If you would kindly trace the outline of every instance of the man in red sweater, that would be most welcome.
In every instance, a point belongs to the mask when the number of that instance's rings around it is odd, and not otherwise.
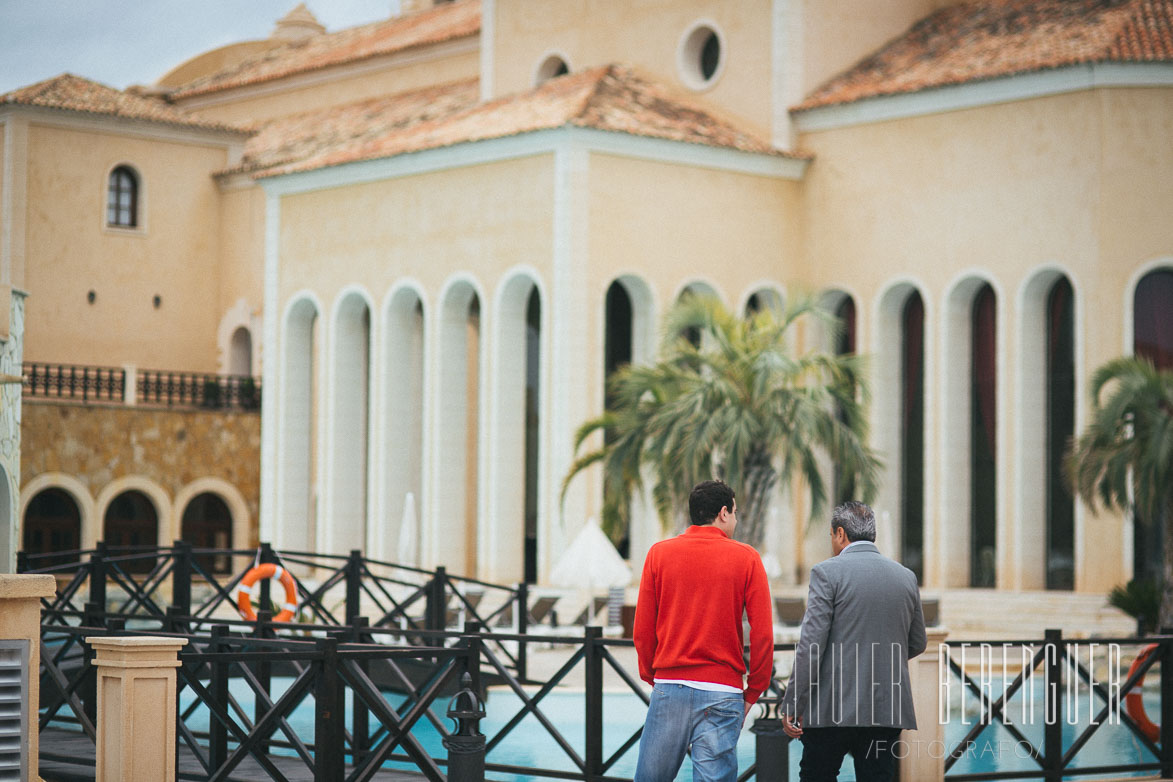
[[[731,539],[737,523],[734,491],[721,481],[705,481],[694,487],[689,498],[690,528],[682,534],[653,545],[647,555],[641,579],[633,633],[641,678],[654,686],[641,740],[635,782],[670,782],[676,775],[691,745],[694,781],[734,782],[737,777],[736,745],[746,714],[770,683],[773,655],[773,632],[768,582],[759,553],[750,546]],[[742,614],[747,612],[750,626],[750,661],[747,682],[742,639]]]

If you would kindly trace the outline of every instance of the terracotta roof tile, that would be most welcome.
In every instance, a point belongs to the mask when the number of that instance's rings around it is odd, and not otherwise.
[[[193,117],[158,99],[119,90],[69,73],[0,95],[0,105],[8,104],[32,106],[161,123],[176,126],[247,133],[252,131],[247,127]]]
[[[479,34],[481,20],[480,0],[461,0],[442,4],[426,11],[303,39],[263,51],[221,71],[201,77],[187,84],[178,86],[170,95],[174,100],[273,80],[305,72],[388,54],[415,47]]]
[[[627,67],[613,65],[588,70],[551,80],[530,91],[476,104],[476,82],[465,82],[371,101],[270,123],[248,145],[243,167],[266,176],[296,172],[558,127],[574,126],[741,150],[754,153],[788,156],[757,137],[667,87],[642,76]]]
[[[1173,62],[1173,0],[983,0],[945,8],[923,19],[904,34],[810,94],[795,110],[803,110],[829,105],[1087,63],[1112,62]]]

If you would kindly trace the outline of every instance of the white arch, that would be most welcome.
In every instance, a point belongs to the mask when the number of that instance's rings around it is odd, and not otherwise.
[[[262,341],[258,338],[263,332],[263,315],[251,308],[246,299],[241,297],[221,317],[217,331],[217,342],[219,358],[219,371],[223,374],[247,374],[256,375],[260,374]],[[234,372],[233,362],[236,357],[234,339],[238,331],[243,328],[248,332],[251,344],[250,366],[246,372]]]
[[[1008,548],[1006,517],[1009,460],[1006,456],[1008,405],[1007,393],[1006,326],[1007,300],[999,279],[983,270],[967,270],[955,276],[946,290],[942,314],[940,383],[943,414],[941,424],[940,451],[941,489],[937,519],[955,519],[962,508],[965,512],[964,522],[939,525],[944,587],[967,587],[971,583],[970,560],[971,456],[972,308],[974,298],[983,285],[990,284],[995,296],[996,441],[995,569],[997,586],[1004,586],[1011,566],[1006,556]]]
[[[424,427],[426,404],[425,381],[427,321],[430,309],[423,286],[413,278],[396,281],[381,304],[382,317],[377,335],[378,351],[372,353],[377,381],[373,384],[375,425],[372,429],[371,451],[375,456],[372,484],[375,490],[375,509],[368,532],[368,551],[376,558],[396,560],[407,494],[412,493],[415,512],[415,550],[406,564],[419,564],[419,523],[423,515],[425,449]]]
[[[782,313],[786,300],[786,291],[781,284],[768,280],[759,280],[748,287],[743,291],[738,300],[736,312],[743,315],[747,314],[748,305],[751,298],[756,295],[765,299],[764,304],[776,313]]]
[[[484,503],[478,544],[480,573],[497,580],[518,581],[525,575],[524,543],[526,535],[525,501],[526,479],[526,395],[529,358],[527,348],[527,311],[531,293],[536,290],[540,307],[538,371],[539,397],[539,428],[545,428],[547,415],[542,402],[548,375],[547,367],[549,306],[540,274],[530,266],[516,266],[505,272],[495,291],[490,346],[489,409],[484,428]],[[542,516],[547,504],[545,459],[539,459],[538,492],[538,538],[550,521]],[[538,436],[539,453],[544,451],[545,439]]]
[[[322,304],[312,292],[302,290],[292,298],[282,314],[279,381],[277,390],[266,391],[266,398],[277,397],[276,509],[273,517],[276,521],[272,542],[279,547],[300,550],[313,550],[316,536],[317,520],[317,474],[314,457],[318,438],[316,416],[320,368],[315,360],[321,335],[319,326]]]
[[[922,357],[924,384],[924,454],[929,454],[930,411],[932,334],[931,329],[931,301],[925,284],[917,278],[901,277],[888,282],[880,291],[873,305],[873,336],[871,341],[873,392],[870,421],[873,443],[884,464],[875,510],[879,522],[888,525],[887,535],[894,548],[890,555],[899,559],[903,550],[903,480],[902,454],[905,443],[902,428],[903,412],[904,310],[913,294],[919,295],[924,309]],[[928,523],[931,471],[927,457],[924,465],[922,506],[926,523],[921,535],[925,583],[935,574],[932,563],[933,525]],[[857,325],[865,320],[857,310]],[[865,344],[857,335],[857,345]]]
[[[568,73],[573,71],[570,59],[561,49],[547,49],[538,59],[531,77],[531,85],[536,87],[554,77],[559,64],[564,65]]]
[[[23,538],[23,526],[29,503],[39,494],[48,489],[60,489],[71,497],[79,511],[80,525],[78,544],[81,549],[93,548],[101,534],[101,521],[95,522],[95,506],[94,499],[85,485],[73,475],[57,472],[46,472],[38,475],[27,482],[22,488],[19,494],[16,547],[20,549]]]
[[[694,277],[684,282],[677,287],[671,300],[675,304],[685,292],[689,292],[700,295],[709,295],[719,300],[722,304],[727,306],[727,299],[722,288],[715,282],[707,277]]]
[[[1160,256],[1140,264],[1129,277],[1123,291],[1122,355],[1135,355],[1135,297],[1140,281],[1149,274],[1162,269],[1173,271],[1173,256]],[[1122,531],[1124,538],[1122,549],[1122,572],[1134,575],[1135,555],[1135,518],[1133,513],[1124,513]],[[1077,430],[1083,429],[1084,419],[1077,415]],[[1080,503],[1076,514],[1082,514],[1084,504]],[[1080,394],[1078,402],[1082,403],[1084,394]],[[1077,548],[1079,539],[1077,535]]]
[[[454,572],[468,572],[475,563],[476,531],[474,527],[483,483],[479,474],[483,407],[483,348],[486,319],[486,301],[478,283],[471,275],[457,274],[449,278],[442,288],[435,314],[433,349],[425,348],[433,367],[433,380],[427,392],[434,399],[430,419],[435,445],[431,458],[431,477],[426,486],[426,517],[422,527],[421,548],[426,566],[446,565]],[[475,300],[480,313],[476,333],[471,333],[471,306]],[[470,337],[475,337],[476,345],[470,344]]]
[[[1073,289],[1076,432],[1083,400],[1083,294],[1070,268],[1055,263],[1038,266],[1025,277],[1017,292],[1015,303],[1017,327],[1014,421],[1014,513],[1011,519],[1014,563],[1011,583],[1017,589],[1042,589],[1046,587],[1046,486],[1047,378],[1045,369],[1047,326],[1047,299],[1054,285],[1065,278]],[[1075,513],[1076,566],[1078,570],[1082,520],[1082,504],[1077,503]]]
[[[323,514],[317,537],[321,550],[335,554],[344,554],[353,549],[363,550],[367,542],[368,492],[368,437],[370,417],[370,368],[375,327],[372,298],[361,286],[351,285],[343,288],[334,300],[328,342],[329,370],[326,377],[324,445],[322,456]]]
[[[172,504],[165,489],[153,480],[142,475],[132,475],[114,479],[99,491],[94,504],[99,536],[103,534],[105,516],[111,502],[121,494],[132,491],[137,491],[145,495],[155,509],[157,521],[157,537],[156,544],[161,547],[169,546],[179,535],[178,521],[172,512]],[[91,544],[87,542],[84,548],[91,548]]]

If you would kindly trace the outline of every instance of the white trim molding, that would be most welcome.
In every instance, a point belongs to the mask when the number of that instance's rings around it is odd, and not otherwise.
[[[1124,87],[1173,87],[1173,63],[1101,63],[1078,65],[899,94],[862,99],[855,102],[791,111],[798,132],[811,132],[934,114],[1099,88]]]
[[[810,159],[757,153],[586,128],[561,127],[499,138],[467,142],[444,148],[423,150],[390,157],[337,165],[332,167],[273,176],[258,179],[268,194],[279,196],[297,194],[548,154],[563,149],[572,148],[590,153],[603,153],[654,162],[662,162],[797,181],[803,178]]]

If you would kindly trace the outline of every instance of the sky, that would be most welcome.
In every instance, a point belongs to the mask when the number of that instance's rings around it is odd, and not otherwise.
[[[300,0],[0,0],[0,94],[68,72],[118,88],[152,83],[175,66],[196,55],[226,44],[269,37],[277,20],[294,8]],[[306,5],[329,31],[387,18],[398,6],[398,0],[305,0]]]

